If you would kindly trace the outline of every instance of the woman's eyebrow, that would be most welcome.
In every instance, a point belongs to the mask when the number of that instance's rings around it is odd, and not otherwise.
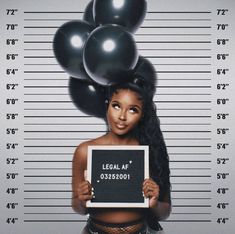
[[[142,109],[139,105],[135,104],[134,105],[130,105],[130,107],[135,107],[141,109]]]
[[[119,101],[115,100],[110,101],[113,102],[119,103]]]
[[[137,104],[130,104],[129,107],[135,107],[139,109],[142,109],[142,107]],[[116,103],[120,104],[121,103],[117,100],[112,100],[111,103]]]

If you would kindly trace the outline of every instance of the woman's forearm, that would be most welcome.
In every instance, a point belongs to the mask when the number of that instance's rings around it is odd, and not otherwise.
[[[72,200],[72,207],[74,210],[76,212],[82,215],[86,215],[88,213],[87,210],[86,206],[85,206],[84,202],[80,201],[78,198],[78,197],[74,198]]]
[[[151,209],[154,214],[157,218],[157,219],[161,221],[162,220],[164,220],[168,218],[171,212],[171,205],[169,203],[165,202],[158,201],[156,206],[152,208]]]

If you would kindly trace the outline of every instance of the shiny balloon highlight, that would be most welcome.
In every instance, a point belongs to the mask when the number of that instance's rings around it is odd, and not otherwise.
[[[110,85],[121,82],[126,81],[120,76],[121,74],[134,68],[136,64],[138,59],[138,55],[136,45],[134,40],[131,34],[125,31],[121,26],[113,25],[106,25],[97,28],[92,32],[87,41],[84,50],[83,56],[85,69],[89,76],[96,82],[102,85]]]
[[[84,46],[89,35],[93,29],[93,26],[84,21],[78,20],[76,21],[71,21],[66,23],[59,28],[56,33],[54,37],[53,44],[53,48],[55,56],[58,62],[67,73],[72,76],[78,78],[83,79],[87,79],[88,77],[84,68],[83,63],[83,52]]]

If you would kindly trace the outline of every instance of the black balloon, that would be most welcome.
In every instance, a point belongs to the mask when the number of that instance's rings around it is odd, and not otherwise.
[[[144,19],[145,15],[146,15],[147,5],[146,0],[94,0],[93,11],[93,13],[94,19],[97,25],[112,24],[117,24],[125,27],[127,31],[133,32],[138,29],[138,28]]]
[[[90,1],[86,8],[83,16],[83,20],[87,21],[89,23],[94,26],[96,25],[94,20],[93,13],[93,2],[95,1]]]
[[[69,84],[69,91],[72,99],[77,108],[79,109],[86,114],[102,118],[104,118],[106,114],[105,97],[105,88],[93,82],[86,81],[77,79],[72,77],[70,77]]]
[[[107,26],[102,26],[94,30],[90,35],[85,46],[84,51],[84,66],[88,74],[93,80],[102,85],[110,85],[116,83],[122,82],[125,78],[122,74],[134,68],[137,62],[138,58],[136,45],[134,40],[131,34],[125,31],[122,27],[115,25],[105,25]]]
[[[84,21],[78,20],[75,21],[71,21],[64,24],[58,29],[54,37],[53,46],[55,56],[57,60],[64,70],[72,76],[78,78],[83,79],[87,79],[87,75],[84,68],[83,63],[83,53],[84,45],[90,33],[93,29],[93,26]]]

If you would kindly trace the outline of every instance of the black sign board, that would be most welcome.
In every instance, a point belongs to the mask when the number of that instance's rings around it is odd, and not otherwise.
[[[149,165],[148,146],[128,146],[88,146],[88,166],[87,170],[88,180],[94,189],[94,198],[90,201],[87,202],[87,207],[148,207],[148,199],[143,196],[142,189],[143,180],[149,177]]]

